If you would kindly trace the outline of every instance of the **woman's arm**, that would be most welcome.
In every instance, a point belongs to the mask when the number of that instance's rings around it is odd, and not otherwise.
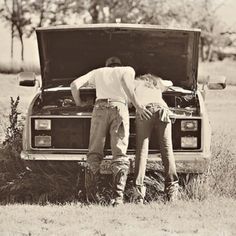
[[[167,90],[168,90],[169,87],[173,85],[172,81],[168,80],[164,80],[160,78],[158,78],[158,83],[162,92],[163,92]]]
[[[146,107],[141,104],[138,100],[134,90],[135,90],[135,83],[134,81],[135,73],[133,69],[131,70],[126,70],[121,80],[121,83],[123,88],[129,99],[135,107],[137,112],[141,118],[148,119],[150,119],[152,115],[152,114],[148,109],[147,111]]]

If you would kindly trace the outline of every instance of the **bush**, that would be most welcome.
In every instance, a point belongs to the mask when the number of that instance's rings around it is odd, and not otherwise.
[[[11,96],[11,110],[9,116],[9,125],[6,129],[5,136],[5,140],[4,140],[2,145],[1,154],[4,158],[0,166],[0,172],[5,171],[9,169],[13,172],[17,172],[17,170],[22,168],[22,162],[19,155],[21,150],[22,150],[22,138],[23,126],[21,122],[19,121],[19,117],[20,113],[17,110],[20,98],[19,99],[19,95],[15,101]]]
[[[83,175],[83,167],[75,163],[52,163],[44,161],[45,162],[35,162],[27,163],[20,159],[20,153],[22,149],[22,136],[23,126],[19,119],[20,114],[17,110],[20,99],[18,96],[15,101],[11,97],[11,110],[9,116],[9,125],[6,130],[6,134],[1,153],[4,157],[4,160],[0,164],[0,203],[4,204],[8,203],[25,202],[35,203],[58,202],[62,203],[68,201],[81,200],[83,197],[83,182],[84,184]]]
[[[31,203],[44,204],[49,202],[52,203],[63,203],[75,201],[84,201],[83,188],[83,167],[75,163],[53,163],[43,161],[43,163],[38,162],[31,166],[32,168],[27,166],[22,170],[13,176],[8,176],[9,172],[4,175],[6,180],[5,184],[1,185],[0,191],[1,193],[0,197],[0,201],[2,204],[11,203]],[[82,185],[78,187],[77,183]]]
[[[23,128],[22,124],[20,124],[18,119],[20,114],[17,110],[18,105],[20,100],[19,95],[16,100],[15,102],[11,96],[11,111],[9,117],[9,125],[7,128],[5,136],[5,141],[3,142],[4,148],[10,151],[8,152],[13,152],[13,156],[17,156],[20,152],[22,149],[22,134]]]

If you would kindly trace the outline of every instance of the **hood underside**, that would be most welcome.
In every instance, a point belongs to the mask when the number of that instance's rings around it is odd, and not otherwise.
[[[93,25],[82,25],[78,27],[62,27],[40,28],[36,30],[37,35],[40,59],[42,80],[42,87],[47,88],[61,86],[68,86],[73,80],[95,68],[104,67],[105,62],[108,57],[115,56],[119,57],[124,65],[132,66],[135,70],[137,75],[150,73],[172,81],[174,85],[193,90],[196,89],[197,79],[198,55],[198,47],[200,30],[163,29],[156,26],[150,25],[118,24],[95,24]]]

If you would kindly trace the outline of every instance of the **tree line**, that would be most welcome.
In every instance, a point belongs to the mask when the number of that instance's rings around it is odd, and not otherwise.
[[[223,4],[217,3],[213,0],[158,0],[53,0],[5,0],[0,6],[0,18],[5,21],[7,26],[11,28],[11,56],[13,59],[14,47],[14,39],[20,40],[21,46],[21,60],[24,61],[24,38],[31,37],[36,27],[43,27],[55,25],[62,25],[84,23],[108,23],[116,22],[117,18],[123,23],[153,24],[170,27],[199,28],[202,30],[200,41],[200,57],[202,61],[209,60],[211,56],[212,48],[216,46],[225,46],[233,43],[228,34],[222,34],[222,31],[227,30],[217,15],[217,11]]]

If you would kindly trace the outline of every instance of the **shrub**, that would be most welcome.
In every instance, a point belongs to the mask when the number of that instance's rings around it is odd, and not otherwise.
[[[2,168],[6,171],[8,167],[12,172],[16,172],[17,170],[22,168],[22,163],[20,159],[19,154],[22,149],[22,132],[23,128],[22,124],[19,120],[19,116],[20,114],[17,110],[20,98],[19,99],[19,95],[15,101],[11,96],[11,110],[9,116],[9,125],[6,129],[5,135],[5,139],[3,142],[3,147],[1,150],[1,155],[4,156],[4,160],[1,164],[0,169],[2,172]]]
[[[52,203],[63,203],[75,201],[83,201],[84,199],[83,192],[84,194],[82,182],[84,182],[83,177],[83,168],[75,163],[50,163],[45,161],[41,163],[38,162],[29,167],[29,166],[26,167],[14,176],[10,176],[5,178],[7,181],[0,189],[1,193],[0,197],[0,201],[2,204],[19,202],[20,203],[31,203],[44,204],[49,202]],[[81,183],[81,186],[78,186],[77,183]]]
[[[9,151],[14,153],[17,157],[17,153],[18,155],[22,149],[22,124],[21,126],[18,119],[20,114],[17,110],[18,105],[20,100],[19,95],[16,100],[15,102],[11,96],[11,111],[9,117],[9,125],[6,130],[5,140],[3,143],[3,144],[5,147],[5,149],[9,149]]]
[[[0,203],[4,204],[9,203],[23,202],[38,203],[43,204],[47,202],[52,202],[54,203],[59,202],[61,203],[69,201],[82,200],[84,199],[83,182],[84,184],[83,173],[84,168],[76,163],[68,162],[53,163],[44,161],[42,162],[33,162],[27,163],[20,159],[20,153],[22,149],[22,136],[23,126],[19,116],[18,107],[20,99],[18,96],[15,101],[11,97],[11,110],[9,116],[9,125],[6,129],[5,139],[3,143],[3,147],[0,154],[4,156],[4,160],[0,162]]]

